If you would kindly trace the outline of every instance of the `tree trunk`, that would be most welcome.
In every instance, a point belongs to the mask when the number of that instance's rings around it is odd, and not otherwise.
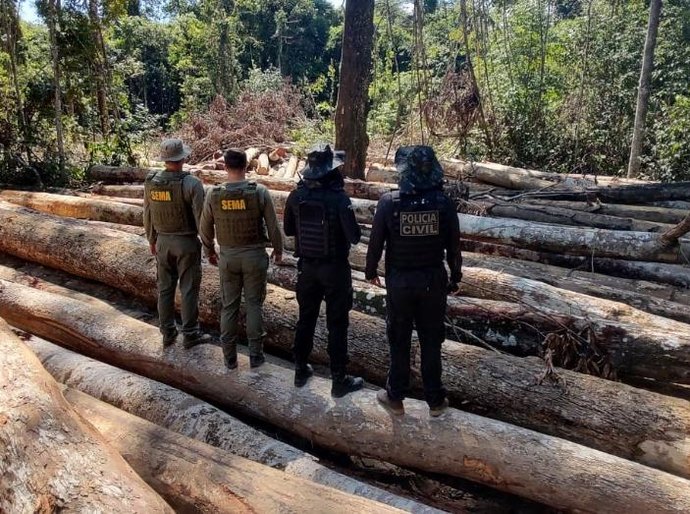
[[[553,207],[557,207],[625,218],[631,218],[653,222],[668,224],[672,224],[679,223],[687,214],[687,210],[681,209],[675,209],[643,205],[604,204],[600,203],[576,202],[548,200],[529,199],[530,205],[539,205]]]
[[[258,175],[268,175],[271,169],[269,159],[267,153],[263,153],[259,155],[258,162],[258,166],[256,171]],[[227,181],[227,175],[222,179],[223,182]]]
[[[575,268],[618,277],[656,282],[684,288],[690,288],[690,270],[686,266],[653,262],[630,261],[611,258],[569,255],[529,250],[505,245],[460,239],[460,247],[463,251],[467,251],[513,258],[569,268]]]
[[[105,201],[124,204],[132,205],[136,206],[143,207],[143,198],[137,198],[119,197],[111,196],[99,195],[92,193],[83,192],[79,191],[75,191],[74,196],[86,199]]]
[[[484,201],[480,203],[492,216],[496,217],[518,219],[560,225],[601,228],[612,230],[647,232],[661,232],[672,227],[671,225],[639,220],[631,218],[623,218],[601,214],[568,209],[558,206],[547,206],[526,204],[498,203]]]
[[[338,513],[363,512],[370,513],[381,512],[390,513],[402,511],[289,475],[171,431],[105,403],[79,391],[67,389],[65,396],[79,414],[96,428],[107,442],[117,449],[134,469],[178,511],[190,511],[202,513],[309,512],[316,513],[325,511]]]
[[[66,217],[103,221],[128,225],[143,226],[143,207],[103,200],[82,198],[73,196],[57,195],[46,193],[34,193],[6,190],[0,192],[0,199],[18,205],[30,208],[39,211]]]
[[[108,111],[106,87],[107,74],[104,63],[105,55],[101,55],[101,51],[104,47],[101,30],[98,0],[88,0],[88,14],[90,23],[91,35],[95,44],[93,48],[94,53],[93,66],[93,75],[96,85],[96,89],[97,111],[99,116],[101,133],[106,139],[110,131],[109,115]]]
[[[65,400],[57,384],[43,368],[40,362],[12,332],[4,321],[0,321],[0,391],[0,512],[94,512],[172,512],[169,506],[139,478],[116,451],[111,448],[89,424],[84,422]]]
[[[652,72],[654,65],[654,55],[660,18],[662,4],[662,0],[651,0],[647,34],[645,42],[642,60],[642,65],[639,82],[635,118],[627,176],[630,178],[634,178],[638,176],[640,171],[640,157],[645,128],[646,117],[647,113],[650,94],[650,85]]]
[[[689,458],[675,459],[673,450],[667,450],[662,443],[650,449],[644,441],[668,441],[666,446],[683,445],[673,439],[687,433],[687,424],[676,408],[669,409],[668,399],[618,384],[563,370],[557,372],[567,382],[567,388],[535,384],[535,378],[545,373],[541,362],[507,356],[448,341],[444,346],[444,381],[453,401],[500,419],[591,445],[611,453],[646,462],[661,462],[660,467],[673,470],[690,462]],[[114,231],[99,230],[38,215],[8,217],[0,210],[0,245],[5,252],[109,284],[152,304],[156,301],[155,266],[145,241],[123,237]],[[364,373],[367,379],[380,384],[385,382],[388,356],[384,321],[355,312],[350,315],[350,351],[352,371]],[[293,343],[297,306],[293,293],[269,285],[264,308],[268,348],[288,354]],[[17,294],[10,294],[10,286],[4,286],[0,305],[0,315],[12,316],[17,323],[33,323],[22,327],[33,333],[55,339],[54,322],[47,322],[44,330],[38,333],[37,318],[42,308],[64,306],[69,299],[51,302],[41,298],[28,304],[24,302],[38,294],[22,288]],[[200,309],[202,319],[217,324],[219,308],[219,282],[217,270],[206,265],[202,278]],[[322,320],[317,326],[313,359],[317,362],[328,362],[326,349],[327,332]],[[89,307],[88,314],[112,321],[114,329],[121,324]],[[96,337],[103,333],[102,322],[92,324]],[[160,336],[154,328],[150,337],[158,345]],[[415,370],[413,384],[419,389],[419,374]],[[43,317],[54,319],[56,315],[52,312]],[[654,370],[665,372],[660,364]],[[140,338],[132,336],[139,346]],[[678,472],[689,475],[687,469]]]
[[[685,255],[690,255],[690,248],[685,248],[687,241],[683,245],[683,240],[676,244],[666,246],[660,234],[645,232],[619,231],[613,230],[569,227],[503,218],[490,218],[458,213],[462,237],[470,240],[508,245],[532,250],[602,257],[613,257],[621,259],[675,263],[686,263]]]
[[[344,453],[379,458],[396,464],[470,479],[562,509],[588,511],[627,512],[681,512],[690,509],[690,484],[687,480],[559,439],[452,409],[439,419],[429,419],[426,406],[420,401],[406,400],[406,417],[400,420],[393,418],[377,404],[373,390],[364,390],[335,403],[329,395],[330,381],[315,376],[305,389],[294,389],[292,369],[267,363],[257,370],[249,371],[247,358],[241,354],[239,372],[230,372],[223,366],[220,348],[208,345],[187,351],[177,345],[163,350],[157,328],[124,316],[105,317],[98,310],[66,298],[48,299],[45,293],[4,282],[0,283],[1,309],[11,311],[13,319],[26,330],[52,338],[97,358],[182,388],[215,402],[267,421],[327,448]],[[639,449],[662,453],[683,451],[683,444],[675,447],[666,440],[672,435],[666,423],[659,438],[642,443]],[[660,409],[657,397],[665,405],[675,402],[684,414],[683,427],[687,428],[687,407],[684,402],[628,388],[632,394],[654,397],[654,403],[628,405],[627,413],[639,408]],[[597,387],[581,409],[607,394]],[[620,440],[619,431],[640,420],[632,416],[628,424],[616,427],[616,439]],[[679,464],[687,465],[687,456],[676,455]],[[610,383],[619,391],[626,386]],[[515,376],[515,368],[505,370]],[[607,412],[613,409],[607,402]],[[643,429],[649,433],[649,423]]]
[[[57,36],[59,28],[59,0],[48,0],[48,11],[47,22],[49,34],[53,75],[54,95],[55,126],[56,130],[56,138],[58,150],[58,161],[60,173],[64,172],[65,161],[64,140],[62,120],[62,99],[60,57]]]
[[[371,78],[372,56],[374,28],[374,0],[348,0],[345,5],[345,13],[342,40],[342,51],[339,76],[338,94],[335,117],[335,147],[346,152],[343,174],[347,177],[355,179],[365,179],[364,173],[369,139],[367,133],[368,91]]]
[[[283,471],[287,474],[408,511],[433,513],[437,510],[364,483],[321,465],[316,457],[268,436],[204,401],[167,385],[80,355],[38,338],[32,336],[26,343],[36,354],[50,373],[59,381],[68,386],[179,434],[203,442],[244,458]],[[101,306],[107,307],[107,303],[96,301]]]

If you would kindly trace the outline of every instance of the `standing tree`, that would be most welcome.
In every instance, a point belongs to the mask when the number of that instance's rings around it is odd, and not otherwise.
[[[628,178],[633,178],[639,176],[640,166],[640,157],[642,142],[644,137],[646,116],[647,112],[650,93],[650,80],[654,62],[654,54],[656,43],[662,3],[662,0],[651,0],[650,5],[650,10],[647,34],[644,48],[642,65],[639,83],[634,127],[627,173]]]
[[[342,54],[340,68],[340,77],[335,117],[336,140],[335,145],[337,149],[346,151],[346,158],[343,172],[346,177],[363,179],[369,140],[367,133],[368,91],[371,80],[372,54],[374,26],[374,0],[348,0],[346,4],[342,44]]]
[[[54,104],[55,118],[56,136],[58,151],[59,167],[60,173],[64,172],[65,161],[64,140],[62,121],[62,96],[61,79],[60,56],[58,41],[59,26],[60,0],[47,0],[47,21],[51,51],[53,73],[54,91]]]

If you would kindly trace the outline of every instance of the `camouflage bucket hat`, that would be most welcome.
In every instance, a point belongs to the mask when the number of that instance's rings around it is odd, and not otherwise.
[[[442,185],[444,173],[432,147],[417,145],[415,146],[409,146],[399,147],[395,156],[395,163],[399,176],[399,188],[402,193],[412,193],[416,191],[423,191],[436,188]]]
[[[183,160],[191,154],[191,149],[186,145],[184,145],[181,139],[166,139],[161,143],[160,150],[160,160],[164,162],[175,162]]]
[[[319,180],[330,174],[331,172],[344,164],[345,151],[333,151],[329,144],[325,144],[321,143],[312,148],[308,154],[306,166],[302,173],[304,179],[311,180]]]

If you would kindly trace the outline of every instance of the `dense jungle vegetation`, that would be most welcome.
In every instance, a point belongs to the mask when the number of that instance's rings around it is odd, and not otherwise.
[[[161,134],[178,134],[195,143],[195,158],[202,160],[215,144],[283,143],[290,140],[302,149],[319,139],[332,139],[340,68],[344,6],[323,0],[42,0],[35,2],[41,23],[27,23],[20,18],[21,6],[17,0],[0,0],[0,181],[63,184],[79,180],[89,163],[134,164],[154,156]],[[641,65],[650,7],[642,0],[379,0],[375,2],[372,76],[369,88],[368,125],[372,153],[382,154],[402,143],[430,143],[444,155],[557,171],[625,174],[630,151]],[[661,180],[690,180],[690,1],[663,0],[641,156],[641,176]]]

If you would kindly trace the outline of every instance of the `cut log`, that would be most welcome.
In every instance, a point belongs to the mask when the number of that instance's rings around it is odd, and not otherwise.
[[[49,325],[53,338],[98,358],[186,389],[219,403],[272,423],[325,447],[348,454],[367,455],[410,467],[467,478],[559,508],[573,510],[619,512],[675,512],[690,508],[690,481],[559,439],[451,409],[441,419],[430,419],[422,402],[411,400],[406,401],[407,415],[400,420],[392,417],[376,403],[374,392],[365,390],[339,401],[330,398],[330,381],[314,377],[306,388],[294,389],[292,368],[268,364],[250,373],[247,358],[240,355],[240,372],[228,371],[222,363],[221,349],[207,345],[186,351],[178,347],[162,349],[156,328],[126,317],[105,319],[89,307],[78,308],[70,299],[47,300],[44,293],[14,285],[25,290],[23,296],[13,296],[12,302],[33,303],[34,310],[16,315],[22,323],[44,331]],[[1,285],[4,306],[9,287]],[[36,295],[45,296],[36,303]],[[598,480],[602,475],[608,477],[606,481]]]
[[[690,288],[690,269],[686,266],[653,262],[631,261],[609,258],[569,255],[516,248],[512,246],[460,239],[460,246],[461,250],[513,258],[564,267],[578,269],[625,278],[644,280],[686,288]]]
[[[76,196],[87,199],[104,200],[113,202],[117,203],[121,203],[143,207],[143,198],[136,198],[120,197],[99,195],[92,193],[77,192],[73,193]]]
[[[46,193],[34,193],[6,190],[0,192],[0,199],[9,202],[56,215],[81,219],[86,219],[139,226],[143,226],[143,209],[136,206],[95,199],[88,199],[71,196],[57,195]]]
[[[517,219],[536,222],[571,226],[600,228],[614,230],[649,232],[662,232],[673,227],[671,225],[628,218],[623,218],[601,214],[569,209],[560,207],[526,204],[496,203],[484,201],[479,203],[490,214],[496,217]]]
[[[285,169],[285,171],[282,177],[284,179],[293,179],[296,175],[299,162],[299,158],[293,155],[290,158]]]
[[[679,444],[675,438],[687,433],[687,423],[661,396],[645,397],[649,393],[576,373],[558,370],[568,383],[567,389],[535,384],[535,378],[545,371],[540,362],[506,356],[453,342],[446,342],[444,352],[444,380],[453,400],[467,402],[467,408],[476,408],[490,416],[578,441],[616,454],[646,462],[663,462],[663,468],[676,470],[680,463],[689,463],[690,459],[673,457],[675,450],[666,450]],[[6,252],[109,284],[151,303],[156,301],[155,267],[145,241],[129,239],[111,231],[94,229],[44,215],[0,211],[0,247]],[[384,383],[389,351],[384,339],[385,323],[380,320],[353,311],[351,315],[350,353],[352,370],[364,374],[371,382]],[[292,347],[297,309],[294,293],[269,285],[264,306],[268,348],[288,353]],[[202,280],[200,310],[203,319],[217,324],[219,305],[219,281],[216,268],[205,267]],[[10,287],[5,285],[0,304],[0,314],[12,315],[25,323],[40,311],[41,300],[21,308],[19,302],[27,302],[30,294],[25,291],[10,295]],[[322,320],[317,326],[313,359],[317,362],[328,362],[326,349],[327,333]],[[644,441],[658,441],[651,449]],[[419,388],[419,375],[415,374],[414,385]],[[37,326],[24,328],[34,334]],[[50,337],[51,329],[38,335]],[[688,407],[684,404],[679,408],[682,413]]]
[[[32,336],[27,343],[43,363],[46,368],[59,382],[169,430],[211,445],[239,456],[277,469],[291,475],[392,506],[406,511],[434,513],[439,511],[411,500],[390,493],[359,481],[321,465],[315,457],[289,445],[267,436],[210,404],[173,387],[86,357]]]
[[[556,200],[581,201],[591,201],[598,200],[602,202],[630,204],[639,202],[642,198],[648,203],[662,201],[673,201],[677,200],[686,201],[690,198],[690,182],[678,182],[674,183],[652,183],[629,185],[592,187],[579,191],[556,189],[545,191],[534,191],[519,193],[522,198],[534,198]]]
[[[247,149],[246,148],[245,152],[247,163],[249,163],[253,160],[257,158],[261,151],[259,148],[252,147]]]
[[[324,512],[347,513],[357,512],[372,513],[390,513],[402,511],[383,504],[345,493],[289,475],[171,431],[105,403],[79,391],[67,389],[65,397],[83,418],[96,427],[109,444],[116,448],[136,471],[178,511],[191,511],[203,513],[244,513],[265,512],[320,513]]]
[[[613,257],[621,259],[675,263],[686,263],[686,255],[690,255],[690,242],[682,239],[677,244],[665,247],[660,235],[652,233],[568,227],[503,218],[489,218],[459,213],[460,229],[463,238],[478,241],[509,245],[532,250],[602,257]]]
[[[672,224],[679,223],[687,214],[687,210],[641,205],[632,205],[562,201],[550,200],[528,199],[529,204],[556,207],[626,218],[631,218],[660,223]]]
[[[268,155],[264,153],[259,155],[258,164],[256,172],[260,175],[268,175],[271,168]]]
[[[98,183],[91,186],[90,190],[95,194],[103,196],[122,197],[137,199],[143,199],[144,195],[144,188],[142,184],[126,185],[106,185]]]
[[[687,234],[690,230],[690,214],[675,226],[669,228],[661,234],[660,238],[665,244],[669,245],[674,243],[680,238]]]
[[[108,446],[98,433],[78,416],[65,400],[57,384],[43,368],[40,362],[32,353],[10,330],[4,321],[0,320],[0,436],[0,512],[135,512],[144,513],[173,512],[163,499],[143,482],[115,450]]]
[[[375,182],[397,184],[398,182],[398,174],[395,167],[385,166],[376,163],[372,163],[367,167],[366,174],[366,182]]]

